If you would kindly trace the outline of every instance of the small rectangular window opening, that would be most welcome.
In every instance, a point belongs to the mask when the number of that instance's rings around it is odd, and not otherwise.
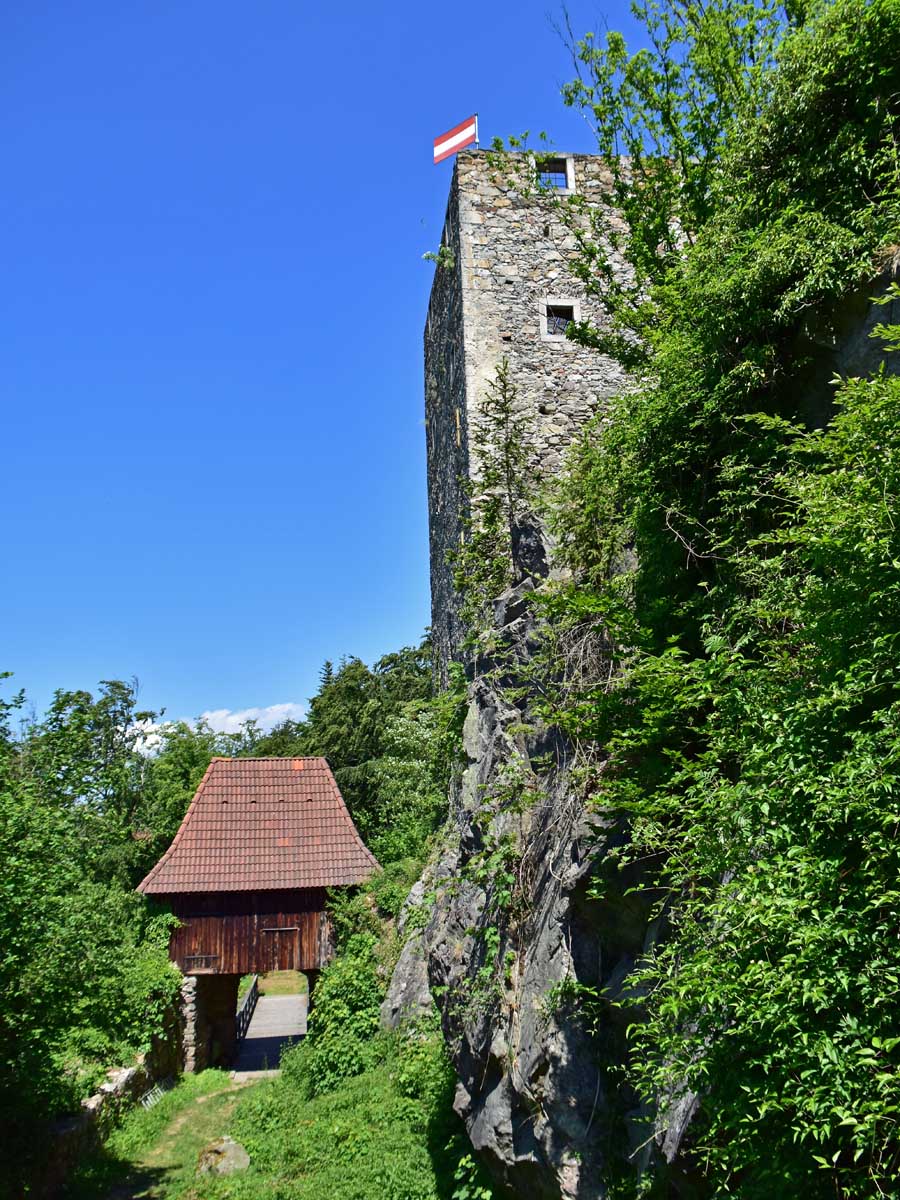
[[[565,336],[567,327],[575,318],[573,305],[548,304],[546,311],[546,331],[548,336]]]
[[[558,158],[554,159],[544,159],[538,163],[537,169],[539,185],[543,188],[554,190],[566,190],[568,186],[567,177],[567,164],[565,159]]]

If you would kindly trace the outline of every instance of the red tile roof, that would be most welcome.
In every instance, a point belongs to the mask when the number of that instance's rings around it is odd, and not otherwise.
[[[183,893],[312,888],[362,883],[379,865],[359,836],[325,758],[215,758],[211,762],[169,849],[137,888],[148,895]]]

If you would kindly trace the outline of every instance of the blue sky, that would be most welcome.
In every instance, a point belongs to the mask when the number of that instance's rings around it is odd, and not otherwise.
[[[93,687],[100,678],[139,678],[141,703],[178,716],[302,704],[314,690],[322,661],[356,653],[368,661],[418,639],[429,618],[421,334],[433,268],[420,257],[438,243],[453,160],[432,166],[431,140],[477,109],[483,139],[546,128],[560,149],[591,150],[589,131],[558,99],[559,84],[570,75],[566,52],[551,28],[547,2],[365,5],[193,0],[5,4],[0,23],[0,121],[4,183],[0,193],[0,398],[3,408],[4,584],[0,592],[0,664],[42,709],[56,688]],[[598,9],[576,1],[569,5],[576,31],[598,27]]]

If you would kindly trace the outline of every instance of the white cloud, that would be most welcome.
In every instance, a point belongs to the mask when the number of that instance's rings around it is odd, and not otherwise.
[[[263,732],[267,732],[286,720],[299,721],[306,715],[306,705],[294,702],[285,702],[262,707],[252,707],[241,710],[220,709],[204,711],[199,717],[217,732],[230,733],[238,732],[248,722],[255,721]]]
[[[220,709],[204,711],[198,720],[206,722],[215,732],[228,733],[239,732],[246,723],[254,720],[261,732],[268,732],[286,720],[301,721],[307,714],[307,705],[295,702],[286,702],[262,707],[252,707],[241,710]],[[198,719],[183,718],[179,721],[165,721],[157,723],[147,720],[133,723],[132,730],[138,734],[135,745],[138,752],[148,756],[154,755],[163,745],[162,732],[168,727],[183,723],[194,728]]]
[[[138,734],[135,743],[136,750],[142,755],[151,756],[161,748],[163,740],[160,732],[167,723],[155,723],[147,718],[133,723],[129,731]]]

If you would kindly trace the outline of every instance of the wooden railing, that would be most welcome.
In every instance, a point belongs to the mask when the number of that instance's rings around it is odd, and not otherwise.
[[[259,994],[258,983],[258,975],[254,975],[251,985],[236,1015],[236,1035],[238,1043],[245,1037],[251,1021],[257,1002]]]

